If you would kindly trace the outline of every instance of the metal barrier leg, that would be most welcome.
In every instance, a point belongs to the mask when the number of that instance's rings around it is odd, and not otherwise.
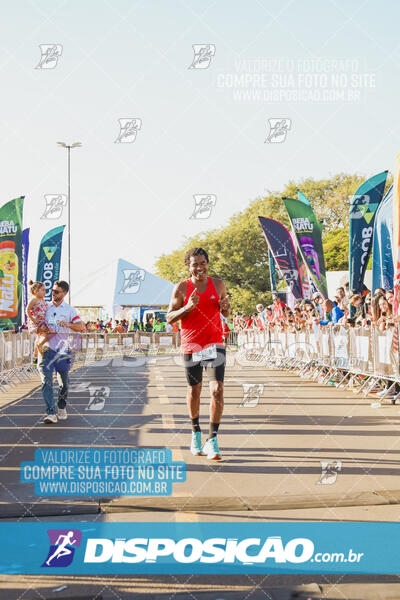
[[[332,372],[335,372],[335,370],[329,367],[328,366],[328,371],[324,378],[322,379],[321,383],[322,385],[326,385],[331,378],[332,376]]]
[[[316,380],[317,380],[323,368],[323,366],[319,364],[317,364],[316,367],[313,372],[311,376],[311,379],[315,381]]]
[[[396,382],[393,382],[391,386],[387,388],[382,396],[380,396],[380,401],[383,401],[390,392],[391,392],[392,388],[394,388],[396,384]]]
[[[379,380],[379,378],[373,377],[371,377],[370,380],[371,380],[369,384],[365,390],[363,390],[364,397],[365,396],[367,396]]]
[[[343,383],[344,383],[347,378],[351,376],[351,374],[350,372],[346,372],[343,377],[337,384],[337,388],[341,388]]]
[[[305,377],[305,375],[310,368],[311,368],[312,362],[313,361],[309,361],[308,363],[307,361],[299,373],[299,376],[303,378]]]
[[[358,379],[359,375],[355,373],[352,373],[349,379],[348,383],[345,387],[345,389],[349,389],[353,386],[360,383]]]
[[[339,371],[339,369],[337,368],[331,368],[329,372],[328,373],[328,378],[326,382],[327,383],[334,379]]]
[[[357,389],[353,390],[353,393],[358,394],[363,391],[366,386],[368,386],[368,382],[369,382],[372,376],[367,376],[365,380],[359,389]]]

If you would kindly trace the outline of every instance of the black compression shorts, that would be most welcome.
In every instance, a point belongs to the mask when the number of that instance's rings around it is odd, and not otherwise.
[[[193,386],[203,381],[202,380],[203,368],[206,369],[209,381],[218,381],[223,382],[224,378],[226,358],[226,349],[223,347],[217,347],[217,357],[214,359],[195,362],[192,359],[192,354],[184,354],[183,356],[185,367],[186,378],[189,386]]]

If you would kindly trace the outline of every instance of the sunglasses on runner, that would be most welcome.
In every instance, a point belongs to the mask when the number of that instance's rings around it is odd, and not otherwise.
[[[52,294],[59,294],[63,292],[63,290],[52,289]]]

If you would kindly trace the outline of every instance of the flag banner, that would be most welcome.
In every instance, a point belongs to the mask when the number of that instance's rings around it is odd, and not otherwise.
[[[311,208],[311,205],[307,197],[299,190],[297,192],[298,196],[298,200],[302,202],[307,206]]]
[[[22,265],[22,221],[24,197],[19,197],[8,202],[0,208],[0,328],[11,328],[20,327],[22,320],[22,304],[23,300],[22,295],[23,280]]]
[[[29,240],[30,228],[25,228],[22,233],[22,273],[23,279],[22,283],[23,289],[23,309],[22,322],[26,322],[26,309],[28,302],[27,277],[28,264],[29,250]]]
[[[295,232],[294,232],[293,227],[290,232],[291,238],[295,249],[298,263],[299,267],[299,272],[302,286],[303,294],[304,299],[310,299],[312,295],[311,292],[311,286],[309,273],[307,268],[305,264],[301,253]]]
[[[393,289],[394,278],[393,255],[392,249],[393,245],[393,187],[392,185],[376,210],[373,238],[372,281],[372,292],[374,293],[376,289],[382,287],[386,290]]]
[[[1,539],[8,541],[0,546],[0,573],[14,575],[38,574],[52,576],[111,574],[119,575],[146,574],[203,574],[288,574],[392,574],[398,572],[398,557],[400,550],[400,524],[395,522],[262,522],[255,523],[189,522],[84,522],[46,521],[40,522],[6,522],[0,524]]]
[[[350,214],[349,255],[349,288],[352,293],[362,293],[366,268],[372,249],[372,243],[375,217],[377,209],[382,199],[385,187],[387,176],[387,170],[368,179],[358,188],[351,201]]]
[[[64,225],[55,228],[46,233],[42,238],[39,249],[38,258],[36,280],[44,282],[46,288],[45,301],[50,302],[52,298],[51,290],[55,281],[59,279],[61,261],[62,239],[63,233],[65,226]]]
[[[400,302],[399,295],[400,271],[400,205],[399,207],[400,199],[400,152],[396,158],[394,171],[393,184],[393,244],[392,248],[393,254],[394,276],[394,289],[393,312],[397,316]]]
[[[270,277],[271,291],[276,293],[277,287],[276,271],[274,258],[270,250],[268,248],[269,263]]]
[[[299,272],[299,268],[297,260],[296,253],[289,231],[282,224],[275,220],[259,216],[259,220],[269,248],[284,279],[290,292],[294,295],[296,299],[303,299],[303,294]]]
[[[328,298],[328,294],[325,270],[325,263],[322,242],[322,228],[314,213],[310,203],[302,193],[298,191],[299,199],[283,198],[284,203],[297,238],[299,248],[302,254],[303,260],[309,271],[310,277],[318,290],[324,298]]]

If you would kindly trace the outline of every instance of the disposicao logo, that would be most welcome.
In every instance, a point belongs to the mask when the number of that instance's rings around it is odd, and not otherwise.
[[[71,564],[75,553],[75,548],[80,546],[82,538],[82,534],[80,530],[74,529],[54,529],[50,530],[46,530],[50,541],[50,546],[47,557],[41,567],[66,567]]]
[[[233,563],[238,562],[247,565],[265,563],[269,558],[276,563],[305,563],[314,555],[314,545],[311,540],[304,538],[295,538],[284,544],[280,536],[273,536],[263,540],[259,538],[246,538],[241,540],[230,538],[210,538],[203,541],[195,538],[184,538],[177,541],[170,538],[117,538],[113,540],[108,538],[88,538],[83,563],[105,563],[110,561],[114,563],[155,563],[168,557],[174,562],[187,564],[196,562],[212,564],[219,563]]]

